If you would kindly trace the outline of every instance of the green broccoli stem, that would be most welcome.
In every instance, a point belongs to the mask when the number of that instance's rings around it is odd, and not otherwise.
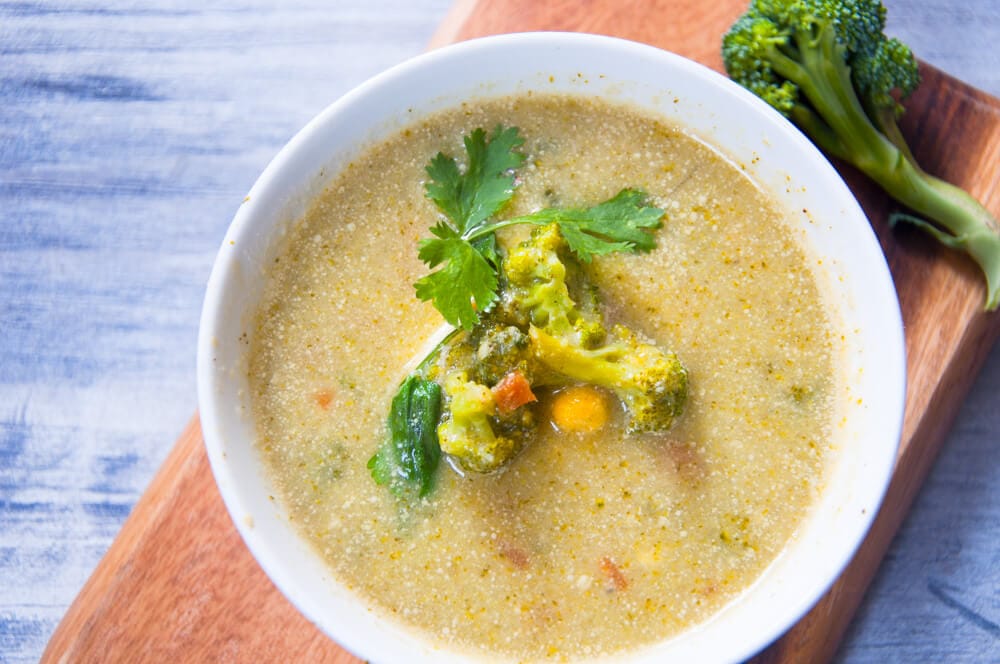
[[[906,216],[897,217],[907,220],[924,229],[945,245],[966,252],[974,258],[981,267],[987,282],[987,299],[985,308],[990,311],[996,309],[1000,300],[1000,232],[997,219],[967,192],[945,181],[928,174],[907,159],[900,159],[898,167],[882,174],[866,169],[866,174],[877,182],[897,200],[916,212],[933,220],[946,229],[947,233],[921,220]]]
[[[908,160],[918,165],[896,121],[896,108],[875,108],[874,104],[864,103],[865,110],[875,126],[901,151]]]
[[[847,149],[829,125],[810,108],[803,104],[797,102],[788,114],[796,125],[803,129],[822,150],[835,157],[846,160],[848,158]]]
[[[909,216],[900,216],[929,232],[946,246],[964,251],[974,258],[984,272],[987,287],[986,310],[994,310],[1000,302],[1000,222],[983,206],[965,191],[925,172],[914,161],[908,149],[903,150],[873,124],[855,93],[842,46],[837,44],[833,24],[817,21],[810,32],[795,35],[797,49],[793,56],[774,47],[770,60],[775,71],[798,85],[814,110],[815,115],[806,114],[809,108],[792,115],[809,119],[803,127],[818,144],[835,156],[848,161],[876,182],[897,201],[937,224],[940,228]],[[897,129],[893,138],[905,145]]]

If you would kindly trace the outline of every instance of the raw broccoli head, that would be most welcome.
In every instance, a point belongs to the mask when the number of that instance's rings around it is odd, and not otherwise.
[[[905,213],[891,214],[889,222],[908,221],[927,231],[946,246],[965,251],[978,262],[986,279],[986,309],[991,310],[1000,305],[1000,221],[966,192],[921,170],[896,123],[903,109],[893,93],[905,98],[919,83],[918,66],[908,46],[884,35],[886,10],[879,0],[754,0],[723,38],[722,55],[729,76],[794,121],[822,150],[853,165],[877,182],[888,194],[928,220]]]
[[[501,424],[497,417],[497,408],[491,390],[484,385],[470,380],[466,372],[458,371],[447,376],[444,385],[446,400],[443,420],[438,427],[437,432],[441,450],[448,454],[466,470],[483,473],[497,470],[513,458],[523,446],[526,432],[531,429],[530,422],[521,428],[517,426],[521,419],[512,419]],[[501,431],[500,435],[493,430],[495,422]]]
[[[591,347],[600,343],[606,334],[597,310],[583,310],[570,295],[568,265],[576,266],[563,260],[560,254],[566,250],[566,243],[559,231],[558,225],[554,223],[538,228],[528,240],[511,249],[502,264],[507,287],[500,309],[500,315],[508,318],[510,322],[524,329],[530,324],[543,329],[550,334],[571,339],[583,346]],[[589,298],[585,303],[593,304]]]
[[[919,83],[917,64],[909,48],[897,40],[884,36],[886,8],[877,0],[754,0],[745,14],[738,19],[723,39],[723,59],[730,76],[786,115],[792,116],[797,105],[813,103],[806,92],[813,81],[802,81],[803,76],[810,76],[810,51],[825,51],[828,63],[846,66],[863,105],[872,113],[889,109],[895,114],[903,110],[891,93],[896,89],[905,98]]]
[[[687,372],[674,353],[665,351],[639,339],[637,335],[623,326],[617,325],[612,329],[611,342],[597,348],[587,349],[535,327],[529,330],[533,351],[540,362],[571,381],[586,383],[608,389],[622,401],[627,415],[626,428],[629,433],[667,430],[681,413],[687,397]]]

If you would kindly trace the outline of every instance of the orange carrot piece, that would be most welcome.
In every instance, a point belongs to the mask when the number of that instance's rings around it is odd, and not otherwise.
[[[514,370],[505,375],[492,389],[494,400],[501,415],[508,415],[520,407],[528,403],[537,401],[537,397],[532,392],[530,383],[520,371]]]
[[[579,432],[591,432],[600,429],[607,423],[609,416],[607,403],[603,394],[597,389],[587,385],[574,385],[559,391],[555,396],[551,413],[553,422],[560,431]]]

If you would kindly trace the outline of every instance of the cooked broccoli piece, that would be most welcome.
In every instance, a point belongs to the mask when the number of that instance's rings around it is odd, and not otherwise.
[[[586,349],[565,338],[554,336],[533,325],[529,331],[533,351],[539,361],[572,381],[587,383],[608,389],[622,401],[627,413],[626,429],[630,433],[667,430],[682,411],[687,395],[687,372],[674,353],[664,351],[639,339],[636,334],[624,326],[615,325],[611,333],[611,340],[600,348]]]
[[[529,323],[557,337],[569,339],[584,347],[593,347],[603,342],[605,330],[596,307],[593,291],[588,289],[581,301],[590,305],[590,310],[582,309],[571,296],[568,282],[581,279],[570,274],[567,265],[576,268],[576,264],[562,259],[560,255],[567,247],[557,224],[552,223],[535,230],[530,239],[511,249],[502,262],[503,275],[507,285],[500,307],[499,315],[508,317],[511,323],[525,329]]]
[[[458,371],[447,376],[444,385],[446,397],[445,416],[437,430],[441,450],[450,455],[466,470],[483,473],[496,470],[512,459],[523,446],[524,438],[513,419],[505,424],[500,435],[494,432],[494,424],[497,420],[497,408],[491,390],[484,385],[470,380],[466,372]]]
[[[1000,302],[1000,221],[963,190],[924,172],[916,162],[896,123],[903,109],[892,93],[904,98],[919,85],[918,66],[908,46],[884,35],[886,9],[879,0],[754,0],[723,38],[722,56],[729,75],[799,125],[823,149],[863,171],[899,202],[931,221],[900,213],[889,217],[892,224],[902,220],[918,225],[948,247],[966,251],[978,262],[986,277],[986,310],[994,310]]]
[[[514,370],[518,370],[530,380],[533,373],[532,368],[534,363],[529,350],[529,339],[527,334],[514,325],[506,325],[492,318],[485,318],[477,327],[470,339],[475,349],[473,356],[473,374],[478,382],[491,386],[495,385],[506,375]]]
[[[499,469],[517,454],[537,427],[533,396],[506,412],[500,392],[504,378],[516,373],[532,387],[557,387],[584,382],[607,388],[621,399],[628,414],[628,432],[667,430],[682,410],[687,388],[686,372],[675,356],[641,340],[624,326],[614,326],[612,342],[601,346],[607,335],[592,287],[570,254],[559,255],[565,244],[555,223],[536,231],[531,238],[510,250],[502,260],[504,286],[500,305],[484,314],[472,331],[452,334],[435,350],[441,358],[420,364],[442,384],[445,398],[437,433],[440,448],[465,470],[483,473]],[[571,290],[579,295],[580,306],[571,294]]]
[[[525,372],[534,386],[556,387],[576,382],[584,382],[607,388],[620,398],[628,411],[628,432],[667,430],[680,413],[686,396],[686,372],[675,356],[639,340],[633,332],[620,325],[613,329],[613,341],[603,346],[607,335],[594,290],[581,273],[577,262],[563,252],[566,244],[557,226],[553,224],[537,229],[528,240],[509,251],[501,263],[507,287],[502,303],[495,315],[506,318],[521,330],[528,328],[527,358],[519,337],[514,354],[519,363],[516,368]],[[575,300],[571,294],[571,285],[578,294]]]

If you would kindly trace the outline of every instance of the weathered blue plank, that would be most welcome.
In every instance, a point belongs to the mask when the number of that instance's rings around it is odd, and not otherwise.
[[[195,408],[194,349],[203,288],[225,228],[258,173],[293,133],[334,98],[373,74],[422,50],[449,3],[445,0],[417,3],[394,0],[376,2],[92,2],[0,3],[0,661],[36,661],[54,627],[119,528]]]

